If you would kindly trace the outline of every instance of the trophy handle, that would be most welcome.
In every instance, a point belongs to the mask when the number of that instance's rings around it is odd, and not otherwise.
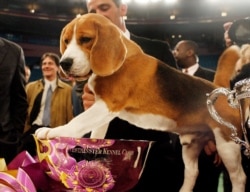
[[[207,100],[207,104],[208,110],[213,119],[217,121],[217,122],[230,128],[233,132],[237,132],[237,131],[236,127],[232,124],[224,120],[217,112],[214,106],[215,102],[216,102],[218,97],[222,95],[226,96],[228,100],[229,105],[233,108],[239,108],[239,104],[237,100],[235,98],[235,92],[234,90],[230,91],[229,89],[223,88],[216,88],[218,89],[214,89],[210,94],[207,94],[208,98]]]
[[[241,140],[237,135],[237,128],[232,124],[224,120],[217,112],[214,106],[215,102],[216,102],[218,97],[222,95],[226,96],[228,101],[229,106],[230,106],[233,108],[238,108],[241,110],[240,104],[236,95],[236,91],[235,89],[231,91],[229,89],[223,88],[216,88],[218,89],[214,89],[210,94],[207,94],[208,98],[207,100],[207,104],[208,110],[213,119],[217,121],[219,123],[226,126],[231,129],[231,139],[236,143],[241,145],[245,147],[245,151],[244,154],[249,157],[250,157],[250,148],[248,140],[245,133],[246,133],[245,128],[242,124],[242,128],[245,138],[246,141]],[[241,111],[241,115],[242,117],[242,113]]]

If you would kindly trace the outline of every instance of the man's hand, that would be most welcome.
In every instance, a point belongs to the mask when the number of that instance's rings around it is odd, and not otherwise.
[[[223,162],[222,161],[220,157],[217,152],[216,146],[214,142],[215,141],[209,140],[205,146],[204,149],[205,153],[209,156],[214,154],[215,155],[214,164],[218,166],[219,165]]]
[[[86,83],[83,88],[82,100],[83,102],[84,110],[86,110],[91,107],[94,103],[95,102],[95,98],[93,93],[89,88],[87,83]]]
[[[224,26],[224,32],[225,30],[224,34],[224,38],[226,47],[228,47],[232,45],[233,43],[229,36],[229,32],[228,34],[230,28],[233,23],[231,22],[226,22],[228,23],[224,23],[223,28]]]

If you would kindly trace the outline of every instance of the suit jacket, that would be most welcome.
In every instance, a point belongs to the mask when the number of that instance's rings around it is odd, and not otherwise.
[[[131,34],[130,39],[137,43],[142,49],[145,53],[150,55],[162,61],[172,67],[177,68],[177,66],[174,58],[169,46],[167,42],[159,41],[161,40],[150,39],[142,37],[137,36],[133,34]]]
[[[25,63],[24,56],[22,48],[18,45],[12,42],[2,38],[0,38],[0,156],[5,158],[7,164],[16,154],[16,149],[20,138],[23,131],[26,117],[28,104],[27,104],[25,88],[26,81],[25,80]]]
[[[57,87],[53,93],[52,95],[51,108],[51,127],[54,127],[62,125],[68,123],[73,117],[72,96],[71,94],[72,88],[71,86],[65,83],[58,79],[57,83]],[[27,120],[26,120],[24,133],[30,129],[33,122],[37,117],[38,113],[40,109],[41,97],[37,101],[37,96],[41,96],[44,86],[43,79],[39,79],[39,80],[32,82],[28,83],[26,87],[27,97],[28,103],[29,103]],[[35,111],[33,110],[37,111],[36,116],[31,118],[31,111]]]
[[[25,121],[27,113],[27,106],[25,87],[26,83],[25,78],[25,63],[24,56],[22,48],[18,45],[2,38],[0,38],[0,107],[0,132],[6,132],[11,131],[15,129],[21,134],[23,132],[24,126]]]
[[[195,73],[194,72],[194,76],[200,77],[210,81],[212,82],[214,79],[215,73],[216,72],[207,68],[205,68],[201,66],[199,66],[199,67]]]

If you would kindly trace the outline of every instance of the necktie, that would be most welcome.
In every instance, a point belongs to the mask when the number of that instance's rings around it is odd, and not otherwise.
[[[49,88],[48,88],[46,97],[45,101],[44,112],[42,121],[44,126],[49,126],[50,124],[50,109],[51,101],[52,93],[52,89],[51,84]]]
[[[188,74],[188,69],[186,69],[188,68],[184,69],[184,73]]]

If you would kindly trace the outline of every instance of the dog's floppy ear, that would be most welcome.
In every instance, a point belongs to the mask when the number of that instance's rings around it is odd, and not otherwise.
[[[90,59],[91,67],[94,73],[101,76],[105,76],[113,74],[116,71],[121,67],[125,59],[127,51],[125,44],[123,42],[122,37],[122,33],[117,27],[110,23],[106,24],[102,23],[103,24],[96,22],[98,23],[95,23],[97,31],[95,40],[91,50]]]
[[[60,38],[60,53],[63,54],[66,48],[66,46],[62,37],[63,37],[63,33],[64,34],[66,29],[64,28],[66,27],[64,27],[61,33]]]
[[[76,22],[76,20],[79,18],[76,18],[73,20],[64,27],[61,32],[60,37],[60,53],[63,54],[66,49],[66,43],[68,40],[68,44],[71,39],[73,34],[74,26]]]

